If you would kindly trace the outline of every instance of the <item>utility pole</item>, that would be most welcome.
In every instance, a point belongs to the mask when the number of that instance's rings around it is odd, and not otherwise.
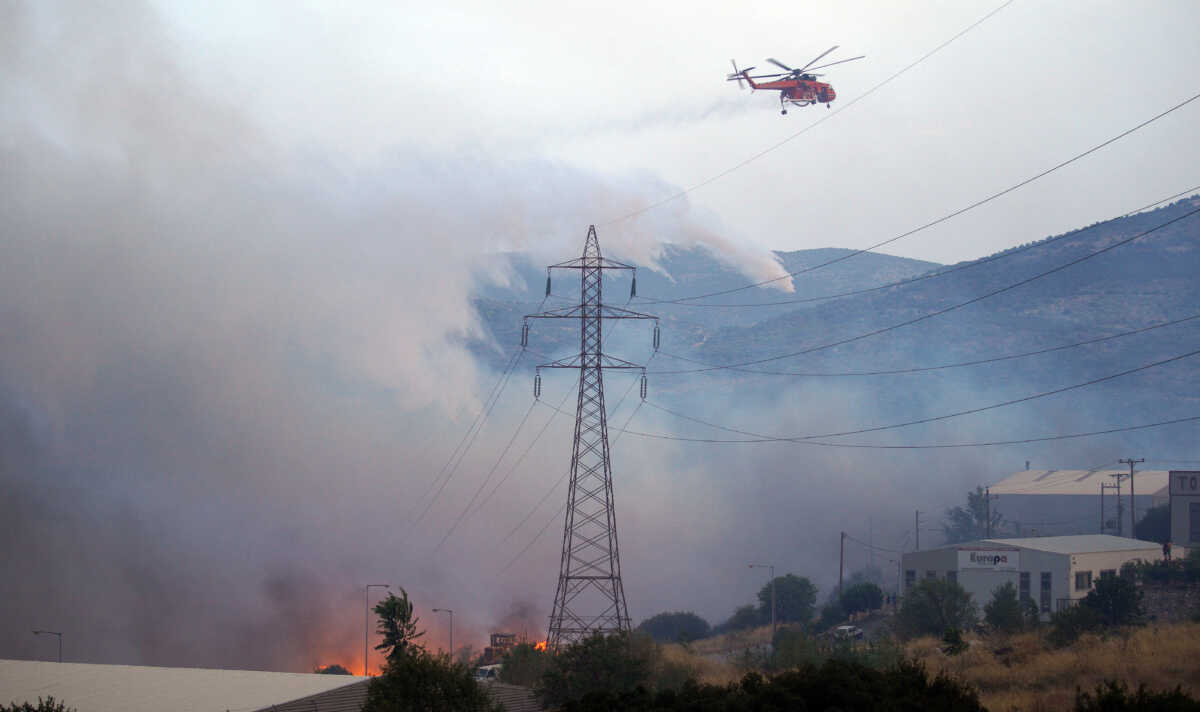
[[[1117,537],[1123,536],[1123,506],[1121,500],[1121,496],[1120,483],[1125,475],[1118,473],[1111,476],[1115,481],[1116,497],[1117,517],[1116,515],[1117,527]]]
[[[1130,469],[1129,475],[1130,483],[1130,520],[1131,524],[1130,531],[1130,538],[1136,538],[1136,532],[1135,528],[1136,518],[1136,505],[1134,489],[1134,468],[1135,464],[1145,462],[1144,458],[1137,459],[1129,458],[1127,459],[1120,459],[1119,462],[1123,464],[1128,464]]]
[[[748,568],[768,568],[771,582],[771,613],[772,641],[777,630],[776,617],[776,585],[775,568],[773,564],[749,563]]]
[[[1119,490],[1119,485],[1115,484],[1101,483],[1100,486],[1101,490],[1100,495],[1100,516],[1101,520],[1100,525],[1100,533],[1103,534],[1106,526],[1105,519],[1105,509],[1104,502],[1105,490],[1112,489]]]
[[[602,321],[609,319],[654,319],[654,348],[659,344],[657,317],[607,305],[601,302],[604,270],[628,270],[636,276],[635,267],[602,258],[594,225],[589,226],[582,257],[547,267],[547,294],[549,294],[551,269],[579,269],[581,292],[579,304],[526,316],[522,334],[522,347],[527,345],[530,319],[577,319],[580,323],[580,353],[538,367],[534,383],[535,398],[540,397],[541,368],[575,369],[579,372],[578,394],[559,574],[547,639],[550,650],[559,650],[596,632],[629,631],[631,626],[621,576],[603,382],[604,369],[641,370],[641,398],[646,398],[645,367],[604,354],[602,347]]]
[[[920,530],[919,521],[919,510],[916,510],[914,520],[915,542],[915,550],[918,551],[920,550],[919,541],[919,534]]]
[[[986,518],[985,529],[986,534],[985,538],[991,538],[991,516],[990,505],[991,499],[990,490],[990,486],[985,489],[985,514]]]
[[[840,537],[839,573],[839,584],[838,588],[839,598],[843,592],[844,557],[844,546],[846,538],[846,533],[842,530]]]

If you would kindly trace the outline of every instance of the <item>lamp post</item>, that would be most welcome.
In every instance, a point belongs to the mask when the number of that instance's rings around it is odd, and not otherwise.
[[[365,586],[364,591],[364,676],[368,676],[368,641],[369,619],[369,589],[373,587],[390,588],[390,584],[370,584]]]
[[[776,595],[775,574],[774,572],[775,568],[773,564],[765,564],[751,563],[747,566],[752,569],[755,568],[768,568],[771,581],[771,615],[772,635],[776,634]]]
[[[62,640],[63,634],[60,632],[44,630],[36,630],[32,631],[35,635],[49,634],[47,635],[54,635],[58,637],[58,662],[62,663]]]
[[[449,614],[449,650],[451,661],[453,661],[454,648],[453,647],[453,617],[454,611],[451,609],[439,608],[435,608],[431,610],[436,613],[445,612]]]

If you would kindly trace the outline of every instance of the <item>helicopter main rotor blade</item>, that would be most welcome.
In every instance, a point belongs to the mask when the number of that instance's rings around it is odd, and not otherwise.
[[[797,71],[803,72],[827,55],[839,47],[836,45],[829,49],[819,55],[799,70]]]
[[[815,67],[812,67],[809,71],[821,69],[847,62],[854,61],[860,59],[865,58],[865,55],[863,55],[826,64]]]
[[[789,73],[795,71],[792,68],[773,58],[768,58],[767,61],[785,70]]]
[[[749,77],[752,79],[775,78],[780,77],[791,76],[791,73],[776,73],[778,74],[760,75],[756,75]]]

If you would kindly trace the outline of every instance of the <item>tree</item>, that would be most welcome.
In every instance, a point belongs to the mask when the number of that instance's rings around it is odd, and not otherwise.
[[[1102,576],[1080,604],[1095,610],[1104,624],[1111,626],[1128,625],[1138,623],[1143,615],[1143,593],[1136,585],[1132,578],[1116,576]]]
[[[905,595],[896,620],[901,633],[912,637],[923,635],[943,635],[949,629],[965,630],[974,626],[978,615],[977,608],[970,595],[957,583],[942,579],[923,579]]]
[[[515,646],[504,654],[499,675],[500,682],[528,687],[534,687],[538,684],[550,665],[550,655],[545,649],[537,649],[533,644],[523,643]]]
[[[75,712],[74,708],[67,708],[63,702],[56,702],[54,696],[48,696],[44,699],[39,697],[37,706],[27,702],[21,704],[13,703],[7,707],[0,705],[0,712]]]
[[[397,662],[387,664],[382,675],[371,679],[368,687],[367,700],[361,712],[500,712],[501,706],[493,702],[487,693],[476,681],[470,667],[454,663],[446,655],[436,656],[413,644]]]
[[[987,495],[983,487],[977,487],[975,491],[967,493],[967,507],[958,506],[946,509],[942,528],[946,543],[956,543],[984,538],[988,536],[988,507]],[[1000,513],[992,511],[991,516],[991,524],[990,531],[995,535],[1003,521]]]
[[[1170,521],[1169,506],[1165,504],[1148,509],[1141,519],[1135,524],[1135,537],[1140,540],[1153,541],[1162,544],[1170,539]]]
[[[993,590],[991,600],[984,607],[984,620],[994,630],[1004,633],[1011,633],[1019,631],[1024,626],[1025,611],[1019,600],[1016,589],[1011,581]]]
[[[400,587],[401,597],[391,593],[374,607],[374,611],[379,617],[377,632],[383,636],[382,642],[374,648],[384,652],[389,665],[397,663],[416,647],[415,640],[423,635],[425,631],[417,632],[417,625],[420,620],[413,615],[413,607],[404,589]]]
[[[817,588],[806,578],[790,574],[774,578],[776,621],[781,622],[793,622],[808,623],[813,617],[817,594]],[[765,621],[770,621],[772,606],[772,583],[768,582],[758,593],[760,618]]]
[[[710,631],[710,625],[706,620],[694,613],[690,612],[664,612],[651,617],[642,622],[637,629],[646,633],[659,642],[687,642],[707,637]]]
[[[839,605],[845,613],[850,614],[862,611],[867,612],[881,608],[883,601],[883,592],[876,584],[865,581],[849,587],[844,590],[838,598]]]
[[[738,607],[728,620],[718,626],[718,630],[723,631],[736,631],[754,627],[763,624],[764,620],[759,610],[751,604]],[[769,610],[768,608],[767,620],[769,621]]]
[[[650,682],[652,663],[653,641],[622,632],[608,634],[597,632],[567,647],[554,655],[537,689],[547,707],[558,707],[572,701],[578,701],[590,694],[608,692],[617,694],[631,691]]]
[[[319,674],[348,675],[353,674],[346,668],[339,664],[332,664],[327,666],[319,667],[313,672]]]
[[[377,631],[383,635],[383,642],[375,648],[384,651],[387,659],[382,675],[371,679],[363,712],[499,712],[500,706],[493,703],[487,693],[475,680],[470,667],[452,662],[449,655],[436,656],[431,654],[416,640],[424,634],[417,630],[418,619],[413,615],[413,607],[402,587],[400,597],[391,594],[373,608],[379,617]]]

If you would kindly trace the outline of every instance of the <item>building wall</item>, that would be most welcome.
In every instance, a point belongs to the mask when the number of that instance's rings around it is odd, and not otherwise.
[[[1172,543],[1185,547],[1200,546],[1200,537],[1194,537],[1193,533],[1200,529],[1200,472],[1190,471],[1171,471],[1169,488],[1170,492],[1170,535]]]
[[[1116,534],[1117,503],[1115,494],[1107,494],[1103,499],[1105,521],[1114,525],[1100,532],[1101,499],[1098,493],[1094,495],[1038,494],[1006,494],[994,495],[993,509],[1004,518],[1003,531],[1014,536],[1049,536],[1098,533]],[[1151,507],[1166,502],[1156,494],[1139,492],[1135,497],[1138,519]],[[1127,482],[1123,484],[1121,500],[1122,505],[1121,530],[1124,535],[1129,535],[1129,498]]]

